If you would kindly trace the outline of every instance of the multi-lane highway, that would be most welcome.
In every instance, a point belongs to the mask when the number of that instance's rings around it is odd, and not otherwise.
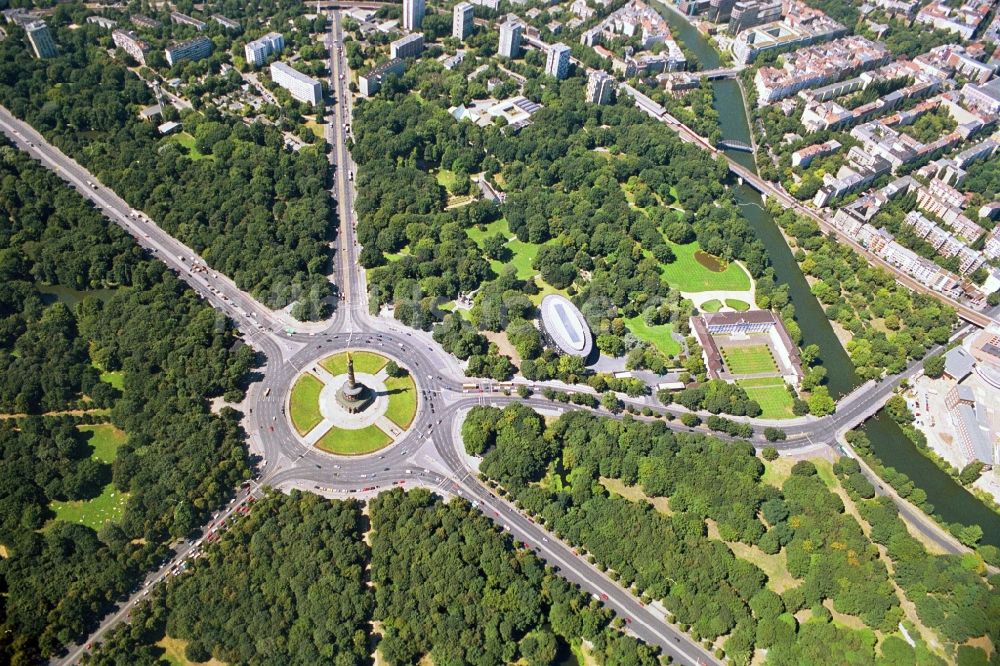
[[[235,512],[265,485],[282,488],[296,487],[341,497],[363,497],[362,488],[385,489],[396,485],[428,487],[445,494],[462,496],[571,580],[598,597],[628,621],[627,629],[672,656],[676,664],[715,663],[715,657],[666,622],[660,609],[642,605],[637,598],[575,554],[573,549],[491,492],[477,479],[463,450],[459,430],[465,411],[478,404],[506,404],[516,399],[544,412],[579,408],[534,397],[522,400],[499,393],[470,393],[463,391],[464,374],[456,359],[442,350],[426,332],[411,330],[390,319],[370,315],[364,273],[358,262],[354,207],[355,168],[347,145],[351,118],[349,80],[338,13],[334,12],[330,37],[332,116],[328,126],[339,225],[333,278],[340,292],[335,314],[325,322],[290,326],[285,316],[269,309],[203,262],[195,252],[166,233],[140,211],[136,211],[82,167],[48,143],[36,132],[0,106],[0,128],[11,140],[86,196],[93,204],[175,272],[221,313],[233,320],[245,338],[267,358],[261,381],[251,386],[244,423],[252,450],[262,458],[253,488],[244,489],[222,515],[216,515],[197,538],[177,544],[173,556],[107,618],[93,634],[70,649],[60,663],[73,664],[88,646],[123,619],[154,585],[182,567],[226,517]],[[420,408],[410,429],[389,448],[368,456],[340,458],[307,446],[296,436],[286,415],[291,380],[323,356],[343,349],[368,349],[391,355],[411,371],[420,392]],[[868,417],[874,404],[881,405],[899,382],[919,371],[917,363],[902,374],[879,383],[866,384],[842,402],[836,414],[822,419],[803,419],[785,427],[791,440],[777,445],[786,451],[834,444],[835,436]],[[627,401],[660,412],[682,413],[645,398]],[[689,430],[674,421],[667,427]],[[924,525],[929,533],[937,526]]]

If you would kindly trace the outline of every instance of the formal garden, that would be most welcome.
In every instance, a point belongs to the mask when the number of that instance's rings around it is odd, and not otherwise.
[[[408,371],[393,360],[379,353],[364,351],[345,351],[325,357],[304,370],[294,382],[289,396],[287,412],[295,433],[306,443],[328,453],[339,455],[364,455],[389,446],[405,433],[415,419],[418,405],[416,384]]]

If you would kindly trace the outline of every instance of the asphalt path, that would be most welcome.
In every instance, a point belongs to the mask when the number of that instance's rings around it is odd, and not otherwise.
[[[681,664],[716,663],[714,656],[666,622],[661,609],[642,605],[636,597],[586,562],[573,549],[488,489],[479,481],[460,439],[460,423],[466,411],[479,404],[505,405],[516,400],[541,411],[556,412],[583,408],[534,396],[523,400],[491,389],[492,382],[469,380],[454,357],[444,352],[426,332],[411,330],[394,321],[369,314],[364,272],[359,266],[354,213],[354,164],[349,153],[350,97],[347,88],[349,77],[337,11],[329,42],[331,61],[330,91],[335,98],[328,133],[335,172],[332,194],[337,201],[339,227],[335,242],[334,280],[340,292],[334,316],[324,322],[288,326],[287,320],[238,288],[231,280],[208,267],[192,249],[179,242],[99,182],[97,178],[43,139],[38,133],[0,106],[0,128],[14,143],[64,179],[174,271],[218,311],[232,320],[247,341],[266,357],[259,381],[250,386],[244,423],[252,451],[260,457],[255,479],[193,539],[174,544],[173,554],[103,620],[97,630],[54,663],[72,664],[110,629],[125,620],[153,586],[180,571],[227,518],[231,518],[266,486],[312,490],[331,496],[365,498],[393,486],[426,487],[446,495],[463,497],[566,576],[626,619],[626,630],[663,650]],[[287,417],[289,391],[294,377],[326,355],[349,349],[371,350],[393,357],[412,372],[419,392],[418,412],[409,430],[392,445],[374,454],[347,458],[330,455],[304,444],[295,434]],[[802,419],[784,427],[791,440],[773,444],[787,454],[825,445],[836,446],[837,435],[867,418],[875,406],[882,405],[899,383],[920,371],[920,364],[912,364],[903,374],[859,387],[831,417]],[[685,411],[680,407],[664,407],[649,397],[632,399],[622,396],[627,404],[677,416]],[[593,392],[588,387],[568,387],[557,382],[527,382],[536,391],[546,387]],[[937,542],[941,536],[936,526],[920,519],[914,523]],[[895,497],[904,516],[920,512]],[[763,446],[763,425],[756,424],[755,444]],[[670,420],[665,426],[679,432],[692,430]]]

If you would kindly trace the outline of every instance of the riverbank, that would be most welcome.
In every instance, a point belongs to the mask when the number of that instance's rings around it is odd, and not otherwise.
[[[819,360],[827,370],[827,386],[835,399],[849,393],[862,381],[824,309],[814,295],[782,231],[756,191],[743,185],[733,187],[735,198],[752,229],[765,246],[777,281],[788,286],[789,301],[795,308],[795,319],[802,331],[801,346],[815,344],[820,348]],[[883,467],[892,470],[894,478],[900,474],[924,496],[941,521],[950,525],[978,525],[983,531],[983,542],[1000,547],[1000,517],[919,452],[914,444],[883,411],[865,423],[862,430],[870,440],[872,453]],[[712,81],[714,100],[722,138],[750,144],[752,138],[745,99],[738,83],[731,80]],[[696,55],[705,68],[716,68],[720,63],[717,51],[682,15],[669,5],[659,2],[666,8],[661,13],[670,26],[675,38]],[[727,150],[727,156],[756,173],[754,158],[746,153]]]

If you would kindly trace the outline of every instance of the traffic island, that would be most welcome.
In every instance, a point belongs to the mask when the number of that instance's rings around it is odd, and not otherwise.
[[[289,415],[296,432],[304,443],[335,455],[363,455],[377,451],[392,444],[404,435],[415,419],[417,407],[417,386],[409,372],[387,356],[369,351],[351,351],[330,355],[308,366],[294,383],[289,399]]]

